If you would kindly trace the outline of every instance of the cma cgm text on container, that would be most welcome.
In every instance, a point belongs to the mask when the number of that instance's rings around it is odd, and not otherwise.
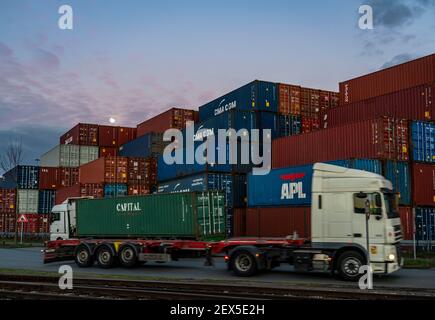
[[[277,84],[263,81],[255,80],[212,101],[200,107],[199,108],[199,120],[204,121],[212,117],[221,115],[232,110],[245,111],[251,111],[255,110],[262,111],[278,112],[278,99]]]

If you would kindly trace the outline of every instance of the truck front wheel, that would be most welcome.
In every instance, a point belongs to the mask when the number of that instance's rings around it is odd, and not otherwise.
[[[102,268],[110,268],[114,266],[115,262],[115,257],[113,253],[113,250],[107,245],[102,245],[97,249],[96,258],[98,266]]]
[[[94,261],[89,247],[87,245],[81,244],[75,249],[74,259],[75,261],[78,266],[83,268],[92,266]]]
[[[241,250],[235,252],[232,257],[230,261],[230,267],[237,276],[246,277],[254,275],[258,269],[256,259],[249,251]]]
[[[360,268],[364,265],[364,259],[360,253],[354,251],[344,252],[344,253],[340,255],[338,262],[338,270],[340,278],[347,281],[356,281],[362,276],[359,272]]]

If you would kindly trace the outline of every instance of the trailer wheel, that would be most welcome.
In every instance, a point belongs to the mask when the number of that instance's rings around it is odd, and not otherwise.
[[[231,260],[231,266],[230,266],[233,271],[237,276],[246,277],[254,275],[258,269],[256,260],[254,256],[248,251],[245,250],[235,251]]]
[[[97,250],[96,257],[97,263],[99,267],[104,268],[110,268],[114,266],[115,262],[115,257],[112,248],[111,248],[107,245],[101,245]]]
[[[80,244],[76,249],[74,255],[74,259],[75,261],[78,266],[83,268],[92,266],[94,261],[89,246],[88,246],[84,244]]]
[[[364,266],[364,259],[360,253],[354,251],[344,252],[344,253],[340,255],[338,262],[338,270],[340,278],[347,281],[356,281],[363,275],[359,273],[360,267]]]
[[[133,245],[129,244],[125,244],[119,249],[118,258],[119,256],[119,261],[122,267],[129,268],[130,268],[134,267],[138,265],[138,257],[136,248]]]

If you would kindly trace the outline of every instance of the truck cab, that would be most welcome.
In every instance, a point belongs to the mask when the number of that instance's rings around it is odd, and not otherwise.
[[[392,183],[382,176],[374,173],[324,164],[315,164],[313,168],[312,203],[312,248],[321,248],[336,249],[338,254],[343,251],[352,250],[358,252],[365,260],[369,254],[372,269],[374,273],[391,273],[401,268],[402,262],[399,246],[402,236],[400,217],[398,211],[398,195],[393,193]],[[367,230],[369,235],[369,248],[367,248]],[[351,262],[355,263],[355,259],[349,258],[347,264]],[[359,266],[353,266],[356,273]]]
[[[77,235],[76,230],[76,199],[92,199],[92,197],[85,197],[83,198],[70,198],[64,201],[62,204],[56,205],[52,208],[50,219],[50,241],[63,240],[67,240],[73,238]]]

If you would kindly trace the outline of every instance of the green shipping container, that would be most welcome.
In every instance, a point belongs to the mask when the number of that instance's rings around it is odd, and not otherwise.
[[[136,196],[108,199],[85,199],[77,201],[76,208],[78,237],[109,238],[156,238],[187,239],[207,241],[223,240],[226,234],[225,225],[226,218],[225,197],[222,192],[214,192],[199,192],[164,194],[155,194],[143,196]]]

